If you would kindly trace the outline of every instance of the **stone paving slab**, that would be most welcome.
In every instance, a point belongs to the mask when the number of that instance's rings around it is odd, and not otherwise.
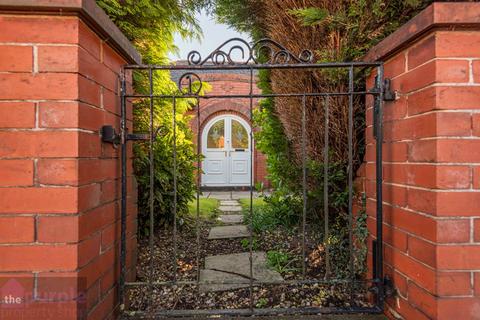
[[[220,202],[220,206],[238,206],[240,205],[238,201],[236,200],[221,200]]]
[[[224,206],[220,205],[218,209],[221,211],[226,212],[240,212],[242,211],[242,207],[238,205],[234,206],[236,205]]]
[[[248,277],[250,276],[250,271],[249,252],[241,253],[223,255],[209,256],[205,258],[205,269],[208,269],[220,271],[231,272]],[[283,279],[279,273],[267,267],[266,252],[253,252],[252,256],[253,278],[258,281],[283,281]]]
[[[249,286],[250,276],[250,266],[249,253],[237,253],[224,255],[210,256],[205,258],[205,269],[201,270],[200,277],[201,284],[200,289],[206,291],[221,291],[247,287]],[[253,276],[254,280],[264,282],[283,281],[282,276],[277,272],[268,268],[266,262],[266,252],[254,252],[252,256],[252,262]],[[233,283],[210,284],[215,281],[231,282]]]
[[[235,225],[231,226],[219,226],[211,228],[209,234],[208,239],[221,239],[242,238],[247,237],[249,236],[249,232],[246,226],[244,225]]]
[[[239,224],[243,222],[243,215],[220,215],[218,219],[222,222],[228,224]]]

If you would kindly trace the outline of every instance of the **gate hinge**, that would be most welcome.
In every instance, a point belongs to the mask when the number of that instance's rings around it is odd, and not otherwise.
[[[383,100],[386,101],[395,101],[396,99],[396,92],[391,89],[391,79],[387,78],[385,80],[384,78],[383,93]]]
[[[386,298],[394,296],[395,292],[395,288],[394,287],[393,282],[388,275],[385,275],[383,281],[383,297]],[[379,288],[378,283],[382,281],[379,278],[374,284],[374,285],[369,288],[369,291],[375,294],[379,294]]]
[[[122,139],[120,134],[116,132],[115,128],[112,127],[114,126],[108,125],[104,125],[106,126],[102,126],[101,131],[102,142],[109,143],[116,145],[120,144]],[[131,141],[129,140],[136,141],[149,140],[149,134],[128,134],[127,132],[125,141]]]

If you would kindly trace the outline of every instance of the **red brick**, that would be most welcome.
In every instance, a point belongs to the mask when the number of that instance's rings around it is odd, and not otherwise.
[[[421,288],[412,282],[409,282],[408,289],[408,298],[409,302],[415,306],[424,313],[433,319],[437,318],[436,317],[437,311],[437,302],[435,297],[429,292]]]
[[[31,46],[22,46],[4,45],[0,45],[0,71],[5,72],[32,72],[33,68],[33,50]]]
[[[45,187],[43,188],[2,188],[2,197],[0,197],[0,213],[77,213],[77,201],[78,197],[76,188],[49,188]]]
[[[113,114],[120,115],[120,97],[113,92],[107,89],[102,90],[102,94],[103,100],[102,98],[103,105],[102,107]]]
[[[0,243],[17,243],[34,242],[34,217],[0,217]]]
[[[401,251],[406,252],[407,250],[407,237],[406,233],[402,232],[401,230],[395,229],[386,225],[383,226],[384,233],[383,238],[385,242],[396,248]],[[374,227],[374,225],[372,225],[372,230]]]
[[[436,276],[434,270],[417,261],[397,250],[393,249],[389,246],[385,246],[385,263],[395,267],[395,269],[404,274],[417,284],[422,287],[431,292],[435,291],[436,281]]]
[[[72,300],[78,298],[80,293],[81,295],[86,288],[84,288],[84,284],[82,280],[78,278],[78,274],[75,272],[43,272],[38,274],[37,279],[37,296],[41,299],[46,299],[51,298],[53,294],[57,294],[61,295],[63,299],[68,300]]]
[[[79,237],[78,228],[78,216],[39,216],[37,224],[37,237],[39,242],[53,242],[51,243],[59,242],[78,242]]]
[[[118,76],[112,71],[103,64],[97,59],[92,56],[92,55],[82,48],[80,48],[79,55],[79,71],[84,77],[93,81],[113,91],[115,91],[118,87]]]
[[[430,320],[432,319],[423,313],[418,309],[409,304],[407,300],[400,298],[401,299],[397,299],[396,303],[394,304],[394,308],[398,314],[399,313],[405,319],[426,320]]]
[[[24,271],[33,270],[37,271],[64,270],[75,270],[77,267],[77,245],[32,245],[24,246],[18,245],[16,246],[0,246],[0,255],[3,259],[0,259],[0,271]]]
[[[410,162],[435,162],[436,158],[437,140],[419,140],[411,142],[409,147],[408,154],[408,158]]]
[[[450,219],[446,220],[437,220],[437,242],[442,243],[455,243],[470,242],[470,221],[467,219]]]
[[[437,295],[442,296],[466,296],[472,294],[471,280],[471,276],[470,272],[438,272],[437,275],[438,279],[437,290]]]
[[[435,113],[436,119],[436,134],[439,136],[470,136],[472,131],[471,124],[471,118],[470,113],[454,112],[439,112]]]
[[[89,319],[96,320],[102,320],[106,319],[109,314],[115,307],[117,303],[116,298],[116,290],[112,290],[108,292],[108,293],[99,303],[95,308],[89,315]]]
[[[100,255],[101,238],[100,234],[97,234],[83,241],[78,244],[78,262],[80,268]]]
[[[112,203],[106,204],[84,213],[79,218],[79,234],[81,239],[85,239],[91,235],[96,233],[116,220],[116,217],[119,213],[119,211],[116,203]]]
[[[86,278],[86,286],[89,287],[93,285],[101,276],[115,264],[116,256],[116,249],[112,247],[102,254],[96,259],[93,260],[89,263],[80,269],[79,273],[79,277]]]
[[[104,43],[103,46],[103,60],[102,58],[103,63],[115,73],[119,73],[122,67],[126,62],[120,55],[114,51],[111,47]]]
[[[119,228],[117,228],[117,224],[115,223],[104,228],[102,232],[102,250],[104,250],[109,247],[115,242],[118,232]]]
[[[31,43],[67,43],[69,44],[78,42],[78,27],[79,19],[76,17],[56,17],[42,16],[41,18],[33,16],[2,16],[0,19],[0,29],[2,32],[0,35],[0,42]]]
[[[462,246],[458,245],[459,246],[437,246],[437,266],[439,269],[452,270],[473,270],[477,269],[480,264],[480,246],[470,245],[466,245]]]
[[[77,156],[79,151],[77,139],[79,134],[76,132],[50,132],[45,131],[37,132],[33,131],[27,132],[6,132],[0,132],[0,157],[73,157]],[[97,140],[99,140],[97,135]]]
[[[405,206],[407,203],[407,188],[402,186],[390,185],[384,184],[383,187],[383,201],[398,206]]]
[[[472,114],[472,135],[476,136],[480,136],[480,114]]]
[[[405,72],[406,70],[406,56],[405,52],[402,52],[385,62],[384,67],[384,74],[386,78],[390,78],[391,79]]]
[[[47,159],[39,159],[37,165],[37,176],[38,182],[42,184],[65,185],[78,185],[79,181],[78,174],[78,161],[74,159],[67,160]]]
[[[414,93],[408,96],[407,105],[408,115],[414,115],[434,110],[436,109],[437,101],[437,87],[430,87]]]
[[[432,267],[435,267],[436,261],[435,249],[435,245],[428,242],[412,236],[408,236],[408,254],[418,260]]]
[[[437,197],[435,192],[422,189],[416,189],[410,188],[408,191],[408,207],[413,210],[418,211],[429,214],[434,215],[436,214],[437,205],[436,200],[437,202]]]
[[[480,57],[480,35],[478,32],[470,31],[440,31],[436,33],[436,57],[465,57],[467,58]]]
[[[421,89],[432,84],[436,82],[436,69],[435,60],[428,63],[417,68],[413,70],[410,70],[406,73],[392,80],[392,88],[404,94]]]
[[[478,102],[480,98],[480,87],[472,86],[447,86],[445,87],[436,87],[436,109],[448,109],[452,110],[459,109],[478,109]]]
[[[383,146],[383,159],[384,161],[395,162],[402,162],[407,160],[408,151],[408,144],[404,142],[396,142],[394,143],[385,143]]]
[[[478,210],[480,202],[480,193],[476,192],[437,192],[437,205],[436,214],[439,216],[474,216],[478,215]]]
[[[480,83],[480,60],[476,60],[472,62],[473,74],[473,79],[475,83]]]
[[[404,119],[407,114],[407,100],[405,96],[401,96],[398,100],[396,100],[393,102],[385,102],[384,107],[384,120],[385,122],[393,120]],[[373,124],[373,122],[370,122],[369,124]],[[374,109],[369,109],[372,110]]]
[[[91,133],[81,132],[79,135],[79,141],[78,148],[79,156],[84,157],[97,157],[101,155],[102,147],[101,139],[97,133]],[[114,147],[109,145],[107,146],[103,145],[104,149],[108,147],[112,148]],[[115,157],[120,154],[114,154]],[[131,151],[126,150],[129,152]]]
[[[436,184],[438,188],[453,189],[458,189],[469,188],[471,179],[470,168],[466,167],[458,166],[436,166]]]
[[[97,107],[101,107],[101,90],[99,85],[92,81],[80,75],[78,82],[78,92],[80,101],[93,105]]]
[[[476,296],[480,296],[480,272],[475,272],[473,273],[474,279],[474,295]]]
[[[79,28],[78,35],[78,42],[80,46],[94,56],[97,60],[101,59],[102,42],[100,38],[84,23],[80,20],[78,27]]]
[[[116,273],[115,270],[111,270],[111,271],[106,272],[104,276],[101,279],[101,294],[104,294],[114,286],[116,280],[115,277]]]
[[[437,156],[439,162],[478,162],[480,158],[480,149],[478,149],[480,146],[480,140],[458,139],[442,139],[437,141],[437,150],[438,158]]]
[[[435,60],[436,68],[436,82],[446,83],[465,82],[469,82],[469,72],[470,66],[468,60]]]
[[[35,125],[35,104],[27,102],[2,102],[0,105],[0,128],[33,128]]]
[[[470,319],[474,320],[478,319],[480,302],[480,298],[476,297],[468,298],[470,297],[463,297],[461,298],[444,298],[438,300],[438,320],[466,319]]]
[[[400,208],[384,205],[384,212],[385,220],[390,224],[396,227],[406,231],[417,235],[431,241],[435,241],[437,237],[436,234],[436,222],[431,218]]]
[[[38,46],[38,68],[39,72],[78,72],[78,46]]]
[[[79,212],[83,212],[99,206],[101,197],[100,193],[101,189],[101,184],[91,184],[79,187],[78,198],[78,206]]]
[[[434,35],[424,39],[420,42],[408,50],[407,57],[408,55],[408,69],[412,69],[434,58],[435,58],[435,44],[436,40]]]
[[[33,160],[0,160],[0,186],[29,186],[33,185]]]
[[[384,270],[386,275],[388,275],[393,282],[394,286],[399,294],[404,297],[408,296],[407,295],[407,278],[403,275],[395,271],[390,267],[386,265]]]
[[[476,242],[480,242],[480,219],[474,219],[474,227],[473,225],[474,231],[474,241]]]
[[[3,83],[0,87],[0,99],[25,100],[47,100],[51,99],[74,100],[78,98],[78,77],[76,74],[56,73],[40,73],[36,74],[14,73],[6,73],[4,74],[0,74],[0,83]]]
[[[41,127],[62,128],[78,128],[78,102],[40,102],[39,107],[39,124]]]

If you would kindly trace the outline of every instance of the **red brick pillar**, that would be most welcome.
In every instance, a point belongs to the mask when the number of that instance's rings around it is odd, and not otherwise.
[[[454,320],[480,319],[480,88],[480,3],[434,3],[373,49],[365,59],[385,61],[385,76],[392,79],[393,89],[397,91],[397,101],[384,103],[384,183],[384,270],[393,280],[397,294],[387,300],[386,313],[392,319],[420,320],[425,319]],[[370,105],[367,114],[369,144],[367,148],[366,167],[369,225],[370,231],[375,232],[375,170],[374,141],[372,137],[372,109]]]
[[[123,64],[141,61],[138,53],[93,1],[47,1],[19,0],[12,6],[13,1],[0,0],[0,319],[105,319],[113,316],[113,311],[118,303],[116,296],[119,272],[120,206],[120,171],[119,150],[108,144],[102,144],[99,130],[104,124],[119,127],[119,90],[118,75]],[[129,212],[129,245],[134,249],[135,239],[135,205]],[[131,267],[134,250],[130,250],[129,262]]]

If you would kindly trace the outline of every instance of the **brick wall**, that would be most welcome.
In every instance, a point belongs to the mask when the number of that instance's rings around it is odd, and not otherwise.
[[[24,300],[18,309],[0,303],[0,319],[102,319],[111,318],[118,301],[116,284],[119,276],[120,202],[120,171],[119,150],[101,142],[99,130],[103,124],[119,126],[119,93],[118,74],[123,64],[134,59],[116,46],[119,35],[107,37],[106,30],[115,30],[112,23],[91,29],[85,22],[107,17],[90,1],[83,2],[73,13],[66,7],[62,14],[52,9],[48,15],[31,11],[26,14],[7,11],[0,0],[0,256],[0,292],[2,296],[12,293],[20,295]],[[135,196],[129,198],[128,234],[130,253],[128,260],[130,270],[135,252],[136,213]],[[133,178],[129,180],[130,194],[134,194]],[[30,1],[20,1],[18,10],[22,10],[21,4]],[[89,7],[90,13],[85,13],[85,5]],[[131,176],[131,161],[127,167]]]
[[[387,300],[386,313],[392,319],[480,319],[480,151],[480,45],[480,3],[435,3],[372,50],[366,60],[385,60],[385,76],[392,79],[393,89],[397,91],[397,101],[384,103],[384,115],[383,191],[385,272],[393,279],[397,294]],[[375,146],[372,134],[372,103],[367,107],[367,153],[365,161],[368,224],[371,231],[375,233]]]
[[[200,99],[200,126],[201,132],[206,124],[215,117],[224,114],[231,114],[239,116],[251,125],[250,116],[250,99],[246,98],[213,98],[211,99]],[[208,82],[212,89],[207,93],[210,95],[245,95],[250,93],[250,75],[248,71],[244,73],[237,74],[224,72],[220,73],[201,73],[201,80]],[[266,160],[266,156],[254,147],[254,182],[262,182],[268,187]],[[196,136],[197,130],[197,118],[196,120],[197,111],[193,109],[192,114],[193,118],[191,124],[192,129]],[[254,84],[253,89],[253,94],[261,94],[260,89]],[[254,99],[254,109],[258,104],[258,99]],[[253,128],[254,132],[257,129]]]

